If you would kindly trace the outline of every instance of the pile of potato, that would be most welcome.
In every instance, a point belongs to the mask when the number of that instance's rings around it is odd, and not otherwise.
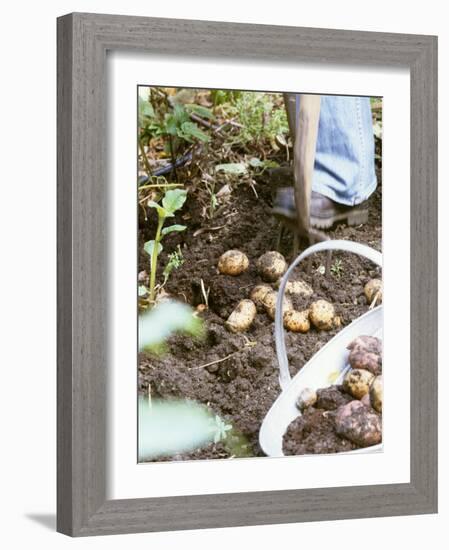
[[[257,260],[257,269],[263,283],[257,285],[251,290],[249,298],[240,301],[226,322],[226,327],[233,332],[244,332],[250,328],[258,312],[264,312],[274,321],[278,293],[271,285],[278,286],[280,279],[287,269],[287,263],[285,259],[278,251],[268,251]],[[297,296],[312,297],[313,289],[303,281],[297,280],[287,282],[283,304],[283,317],[284,327],[292,332],[307,333],[312,325],[319,330],[331,330],[341,325],[341,319],[336,313],[333,305],[328,301],[321,299],[312,302],[308,308],[299,311],[294,309],[290,296]],[[249,258],[242,252],[238,250],[229,250],[220,257],[218,263],[218,269],[220,273],[233,276],[238,276],[249,268]]]
[[[382,439],[382,421],[381,416],[383,395],[382,372],[382,341],[374,336],[359,336],[348,345],[349,354],[348,359],[350,367],[345,376],[340,390],[337,386],[316,391],[309,388],[303,390],[297,400],[297,406],[302,412],[309,407],[320,406],[320,399],[323,400],[321,393],[326,392],[336,394],[339,400],[332,396],[336,404],[334,416],[335,428],[336,433],[361,447],[367,447],[380,443]]]

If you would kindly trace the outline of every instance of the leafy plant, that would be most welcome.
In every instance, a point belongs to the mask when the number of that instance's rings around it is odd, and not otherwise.
[[[175,104],[172,110],[166,113],[160,118],[155,117],[151,104],[146,101],[144,106],[139,103],[139,121],[141,129],[141,138],[146,144],[151,137],[161,137],[165,138],[169,137],[192,143],[196,140],[203,142],[208,142],[210,138],[200,129],[196,123],[192,121],[190,116],[189,111],[199,113],[197,115],[209,118],[213,116],[208,109],[197,106],[192,106],[188,108],[181,104]]]
[[[211,98],[215,106],[220,105],[226,103],[234,103],[241,96],[242,92],[233,90],[223,90],[217,89],[215,90],[211,90]]]
[[[334,263],[332,265],[330,269],[331,273],[337,277],[338,278],[340,278],[343,272],[343,264],[341,260],[340,259],[336,259]]]
[[[166,227],[163,226],[167,218],[174,217],[175,212],[181,209],[186,199],[187,194],[186,190],[178,189],[173,189],[166,192],[162,199],[162,204],[151,200],[147,203],[149,207],[154,208],[157,212],[158,218],[158,222],[155,239],[148,241],[144,244],[144,250],[151,256],[149,298],[152,303],[155,297],[156,276],[158,256],[163,248],[161,242],[165,236],[173,232],[179,232],[185,230],[187,226],[176,224]]]
[[[260,143],[264,141],[270,142],[273,146],[276,136],[288,134],[288,125],[286,113],[282,103],[277,104],[275,96],[272,94],[249,92],[242,92],[228,111],[228,114],[236,117],[239,122],[240,131],[234,139],[233,144],[238,144],[244,146],[250,143]]]
[[[164,285],[166,284],[172,271],[175,269],[177,269],[183,265],[184,261],[183,255],[179,244],[176,250],[169,254],[168,258],[168,262],[164,269],[163,273],[164,279]]]

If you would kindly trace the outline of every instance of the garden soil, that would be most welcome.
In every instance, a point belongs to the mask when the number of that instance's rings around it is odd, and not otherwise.
[[[207,334],[199,341],[188,336],[174,335],[168,341],[166,353],[158,356],[142,353],[138,357],[138,388],[140,393],[157,398],[185,398],[207,405],[227,423],[233,426],[232,434],[227,440],[190,453],[160,459],[165,460],[226,458],[232,456],[264,456],[258,442],[259,429],[266,414],[280,393],[277,362],[274,343],[274,322],[264,313],[259,313],[250,329],[242,334],[231,334],[225,327],[225,321],[240,300],[249,297],[252,288],[262,281],[256,270],[256,260],[268,250],[274,250],[279,229],[278,221],[269,213],[276,187],[292,183],[288,175],[277,169],[274,174],[265,173],[251,186],[245,183],[233,187],[232,192],[224,198],[213,219],[205,217],[199,201],[195,200],[195,190],[189,190],[187,202],[175,222],[187,225],[186,231],[171,235],[164,244],[159,269],[163,269],[169,252],[180,246],[185,264],[172,272],[165,289],[171,296],[194,307],[204,303],[200,280],[209,291],[208,309],[199,314],[204,320]],[[325,259],[322,254],[314,255],[310,276],[306,272],[307,265],[298,265],[292,278],[307,281],[314,290],[314,295],[296,307],[305,306],[313,300],[323,298],[333,303],[342,321],[341,328],[328,331],[319,331],[313,328],[306,334],[285,332],[291,376],[295,375],[314,354],[342,328],[367,311],[368,305],[362,288],[369,279],[381,275],[376,267],[367,260],[351,254],[334,252],[331,261],[341,260],[340,269],[327,275],[321,274]],[[367,224],[353,227],[339,225],[327,232],[330,238],[358,241],[381,251],[381,184],[368,201],[369,219]],[[337,452],[349,446],[329,432],[329,426],[321,423],[315,432],[309,433],[307,445],[293,441],[289,446],[288,433],[283,445],[300,453],[304,449],[315,449],[319,452]],[[240,249],[250,260],[249,270],[236,277],[222,275],[217,271],[219,255],[230,249]],[[142,251],[144,242],[154,236],[154,221],[139,218],[139,271],[149,271],[149,257]],[[288,262],[292,261],[292,236],[287,233],[282,239],[281,250]],[[317,424],[316,414],[312,410],[308,425]],[[315,442],[325,434],[327,444],[320,447]],[[293,438],[298,431],[292,430]]]

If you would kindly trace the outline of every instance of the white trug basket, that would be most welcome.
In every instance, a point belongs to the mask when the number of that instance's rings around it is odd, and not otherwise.
[[[350,241],[330,240],[313,245],[300,254],[290,266],[281,281],[277,299],[275,319],[275,342],[280,371],[279,380],[282,391],[268,412],[262,424],[259,434],[259,443],[266,456],[275,457],[284,456],[282,449],[283,443],[283,436],[291,422],[301,414],[296,405],[296,401],[303,388],[317,389],[340,383],[349,367],[347,345],[360,335],[370,335],[382,338],[383,316],[383,307],[379,306],[367,312],[342,330],[320,349],[292,379],[290,375],[284,336],[282,307],[286,284],[294,268],[304,259],[314,253],[323,251],[338,250],[355,253],[365,257],[382,268],[382,257],[381,253],[365,245]],[[363,453],[382,450],[382,444],[347,452],[350,453]]]

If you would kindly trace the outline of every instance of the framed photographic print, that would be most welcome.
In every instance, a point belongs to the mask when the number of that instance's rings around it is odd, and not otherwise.
[[[437,38],[424,36],[71,13],[58,21],[58,531],[74,536],[266,524],[436,512],[437,504],[437,277]]]

